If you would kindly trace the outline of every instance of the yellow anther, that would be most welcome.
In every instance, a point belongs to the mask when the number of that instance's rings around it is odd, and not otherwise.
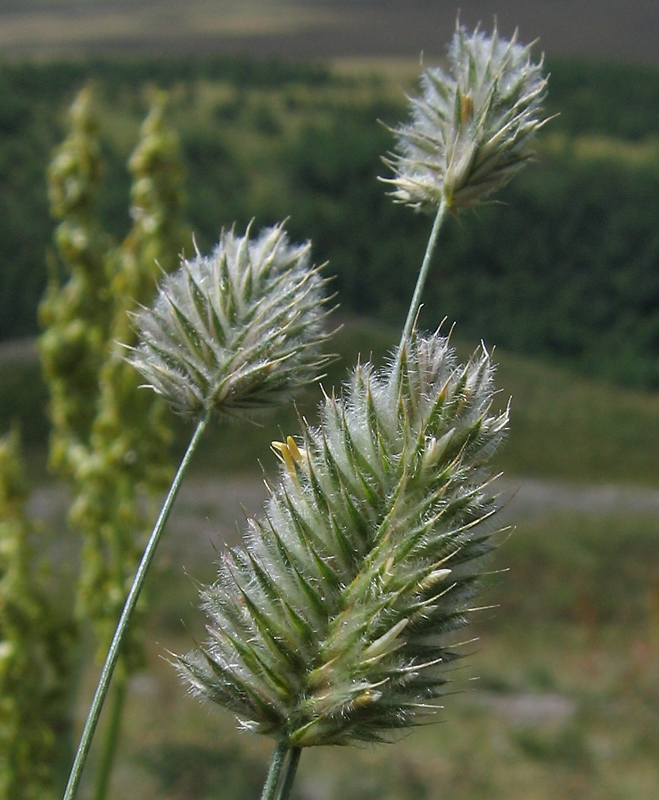
[[[296,479],[296,466],[300,466],[305,455],[305,451],[298,448],[292,436],[288,436],[285,442],[272,441],[271,446],[275,453],[285,465],[290,475]]]
[[[472,120],[474,108],[473,97],[469,94],[463,94],[460,99],[460,120],[463,125],[468,124]]]
[[[291,455],[296,464],[301,464],[305,452],[299,449],[292,436],[289,435],[286,440],[286,444]]]

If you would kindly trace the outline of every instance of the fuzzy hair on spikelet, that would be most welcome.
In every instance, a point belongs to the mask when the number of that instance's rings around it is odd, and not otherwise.
[[[143,310],[136,319],[140,344],[130,352],[129,360],[145,378],[148,385],[168,400],[177,412],[198,417],[210,410],[232,413],[255,411],[275,406],[290,398],[296,389],[315,380],[327,359],[320,354],[320,346],[327,340],[323,291],[326,281],[310,263],[310,243],[291,245],[282,224],[264,229],[253,239],[249,228],[243,237],[233,231],[223,232],[213,254],[183,261],[178,271],[164,278],[153,308]]]
[[[438,333],[427,338],[414,332],[390,367],[379,371],[368,363],[356,367],[341,397],[324,397],[318,427],[304,426],[301,438],[272,444],[282,463],[279,483],[272,489],[262,516],[249,520],[244,545],[222,555],[216,583],[202,590],[202,604],[209,619],[207,643],[174,662],[193,693],[231,710],[245,728],[300,746],[388,740],[398,730],[418,724],[435,710],[447,679],[446,667],[458,656],[451,646],[451,634],[465,624],[486,555],[494,546],[492,526],[487,522],[497,508],[486,469],[487,461],[504,435],[508,414],[491,412],[493,367],[487,352],[479,349],[466,365],[458,365],[447,339]]]
[[[394,187],[392,195],[396,201],[424,210],[436,209],[443,200],[452,211],[475,206],[493,191],[505,185],[533,154],[530,145],[537,131],[545,123],[541,116],[541,107],[546,95],[547,80],[542,73],[542,64],[531,61],[530,48],[499,37],[496,28],[490,38],[477,29],[471,36],[462,26],[458,25],[449,49],[447,70],[438,67],[425,70],[421,78],[421,95],[411,99],[412,121],[395,129],[398,153],[384,161],[395,173],[395,177],[382,179]]]

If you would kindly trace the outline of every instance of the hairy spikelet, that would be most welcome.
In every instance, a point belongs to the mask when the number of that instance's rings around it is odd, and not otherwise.
[[[323,297],[324,280],[316,268],[310,267],[310,244],[290,244],[282,224],[264,230],[252,240],[249,229],[244,236],[237,236],[233,230],[224,233],[211,256],[185,260],[178,271],[164,279],[153,309],[145,309],[138,317],[140,346],[132,351],[130,360],[156,392],[167,398],[177,411],[198,416],[211,409],[229,413],[267,408],[288,399],[295,389],[315,379],[325,359],[319,355],[319,347],[325,340]]]
[[[491,525],[484,524],[497,507],[483,468],[504,434],[508,414],[491,414],[493,368],[487,353],[479,350],[466,366],[458,366],[447,339],[438,334],[425,338],[412,333],[393,369],[377,371],[369,363],[356,367],[342,397],[325,397],[318,427],[305,426],[301,440],[273,444],[283,463],[279,484],[273,489],[262,516],[249,521],[245,547],[232,549],[221,559],[217,582],[202,592],[203,606],[209,618],[209,639],[203,647],[175,661],[194,693],[232,710],[246,728],[302,746],[381,740],[433,713],[447,678],[446,667],[455,657],[449,634],[464,625],[485,555],[493,548]]]
[[[384,180],[394,186],[393,197],[398,201],[420,209],[433,210],[444,199],[449,208],[456,210],[476,205],[485,197],[508,182],[532,155],[530,143],[542,123],[541,106],[545,98],[547,81],[542,72],[542,64],[533,63],[529,47],[499,37],[496,29],[490,38],[478,30],[469,36],[463,26],[458,26],[449,49],[447,70],[438,67],[424,71],[421,80],[422,95],[411,100],[412,121],[395,129],[399,153],[384,161],[396,172],[394,178]]]

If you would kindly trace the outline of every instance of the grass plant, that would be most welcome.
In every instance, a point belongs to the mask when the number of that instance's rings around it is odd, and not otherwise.
[[[483,606],[472,602],[484,576],[500,574],[498,561],[485,563],[499,537],[490,520],[500,503],[491,485],[492,457],[508,423],[508,406],[494,398],[491,354],[482,346],[462,366],[443,334],[421,334],[416,327],[425,282],[446,216],[477,205],[507,181],[530,157],[529,143],[541,125],[545,80],[526,47],[457,27],[446,70],[427,71],[409,123],[397,128],[398,154],[388,157],[395,199],[436,216],[400,342],[380,368],[361,358],[341,392],[325,394],[315,422],[299,414],[300,435],[283,435],[271,445],[281,464],[261,515],[248,518],[245,541],[222,554],[216,578],[200,592],[208,619],[205,642],[188,655],[171,657],[194,692],[234,713],[243,728],[276,739],[261,798],[285,800],[298,792],[318,795],[318,778],[327,796],[433,797],[437,782],[457,797],[514,796],[515,790],[543,796],[545,777],[553,779],[553,796],[598,796],[602,779],[616,791],[640,791],[655,776],[650,757],[659,733],[642,709],[656,701],[658,591],[652,568],[656,539],[647,520],[605,517],[610,539],[602,547],[602,517],[557,515],[529,523],[530,536],[506,547],[508,565],[521,576],[515,593],[493,586]],[[127,358],[153,389],[196,426],[134,578],[99,680],[64,797],[73,799],[137,600],[188,466],[213,414],[236,416],[288,402],[293,392],[314,378],[323,362],[322,281],[309,263],[307,246],[291,245],[280,225],[256,235],[225,232],[213,254],[183,260],[179,273],[164,278],[156,302],[135,317],[140,339]],[[434,716],[447,686],[469,687],[454,662],[465,646],[455,635],[476,612],[482,612],[474,632],[495,637],[495,660],[484,659],[483,690],[455,701],[463,715],[459,736],[429,726],[374,780],[355,775],[371,754],[348,755],[354,777],[343,783],[328,745],[383,741]],[[185,721],[174,744],[156,734],[141,754],[137,771],[160,770],[161,784],[148,791],[189,793],[192,774],[170,767],[184,759],[203,765],[210,755]],[[639,724],[626,748],[611,756],[612,724],[595,720],[602,709],[618,725],[621,707]],[[236,747],[233,735],[225,731],[216,739],[218,760],[226,764]],[[178,705],[170,699],[131,724],[137,729]],[[608,762],[627,763],[635,753],[633,774],[614,781]],[[303,747],[325,750],[310,771],[299,765]],[[593,675],[587,691],[570,681],[566,665]],[[260,131],[266,136],[276,120],[257,107]],[[222,782],[193,789],[218,798],[228,787]],[[632,636],[629,653],[597,657]],[[502,622],[489,618],[490,599],[504,607]],[[102,797],[107,793],[107,770],[101,755]],[[619,550],[631,555],[628,570],[619,565]],[[533,639],[532,658],[516,638]],[[453,758],[426,759],[438,747]],[[535,591],[548,605],[529,603]],[[516,785],[505,776],[517,764]],[[591,659],[580,663],[586,645]],[[627,591],[625,603],[611,601]],[[501,659],[508,646],[516,655]]]
[[[263,517],[251,519],[245,549],[235,548],[222,559],[219,581],[203,592],[211,637],[200,653],[176,659],[196,693],[232,710],[245,728],[277,739],[261,798],[288,798],[303,746],[387,740],[392,731],[419,724],[419,718],[435,712],[446,681],[444,670],[458,656],[448,634],[465,625],[482,560],[492,547],[483,523],[497,510],[484,467],[506,427],[507,412],[492,416],[492,368],[487,350],[459,368],[444,336],[420,337],[414,326],[437,237],[446,212],[471,207],[505,183],[529,157],[528,143],[539,126],[545,83],[527,48],[458,27],[449,53],[450,69],[425,72],[422,98],[414,102],[414,121],[398,130],[400,155],[392,158],[394,197],[417,208],[436,208],[436,216],[401,340],[386,375],[358,365],[344,396],[326,399],[318,429],[305,426],[299,445],[292,436],[272,444],[285,466]],[[190,458],[213,410],[256,408],[305,380],[306,336],[320,340],[312,321],[304,319],[318,304],[311,278],[298,281],[303,293],[284,288],[297,280],[294,267],[286,279],[281,267],[301,260],[272,231],[254,243],[224,239],[210,259],[183,263],[181,272],[165,283],[155,307],[140,314],[141,341],[130,359],[152,387],[180,411],[198,417],[197,426],[140,564],[97,687],[65,796],[73,798],[134,604]]]
[[[546,83],[528,48],[458,26],[449,51],[449,69],[424,72],[421,98],[413,101],[413,121],[397,130],[399,154],[389,159],[394,198],[418,209],[432,209],[436,215],[401,339],[385,373],[359,363],[342,396],[326,398],[316,429],[303,422],[303,436],[272,443],[284,466],[262,517],[250,518],[245,546],[224,555],[216,583],[203,591],[210,638],[199,652],[175,660],[196,693],[233,711],[244,728],[276,738],[262,799],[289,798],[303,747],[382,740],[436,712],[447,681],[445,670],[459,654],[452,633],[466,624],[485,555],[493,548],[486,523],[496,510],[486,465],[507,427],[507,411],[491,414],[493,368],[486,349],[459,367],[445,337],[419,335],[415,323],[437,238],[446,213],[472,207],[506,183],[530,156],[529,142],[540,125]],[[320,280],[308,266],[306,248],[290,246],[280,226],[253,239],[224,233],[211,257],[183,260],[179,272],[164,280],[155,304],[138,315],[139,341],[128,360],[176,410],[197,420],[194,432],[145,549],[106,657],[65,791],[65,800],[75,797],[100,714],[145,577],[190,460],[213,412],[238,414],[279,404],[297,387],[309,382],[320,363],[315,351],[322,342]]]

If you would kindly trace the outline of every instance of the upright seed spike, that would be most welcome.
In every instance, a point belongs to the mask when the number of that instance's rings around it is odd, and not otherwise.
[[[475,466],[481,452],[479,437],[497,424],[494,417],[486,417],[491,392],[487,368],[476,358],[466,368],[454,366],[452,353],[437,335],[408,344],[405,369],[409,376],[401,417],[397,417],[398,391],[390,373],[360,366],[343,397],[326,396],[317,427],[303,430],[303,447],[288,437],[279,447],[297,471],[297,484],[284,468],[280,485],[272,494],[265,513],[266,523],[246,543],[259,556],[251,568],[254,583],[282,596],[272,616],[289,634],[272,632],[286,643],[298,641],[307,663],[298,670],[282,654],[282,667],[297,675],[289,681],[297,687],[282,734],[290,743],[325,744],[343,740],[380,738],[393,729],[414,725],[446,681],[443,667],[451,658],[441,638],[466,623],[480,558],[492,544],[490,532],[478,528],[490,499]],[[255,632],[250,646],[264,649],[263,660],[274,665],[277,652]],[[372,459],[381,459],[378,444],[386,439],[390,454],[373,466]],[[232,645],[229,641],[221,651],[230,661]],[[260,596],[243,584],[255,603]],[[257,715],[249,724],[256,727],[262,723]],[[415,468],[415,459],[423,459],[423,469]],[[455,445],[457,454],[446,451]]]

